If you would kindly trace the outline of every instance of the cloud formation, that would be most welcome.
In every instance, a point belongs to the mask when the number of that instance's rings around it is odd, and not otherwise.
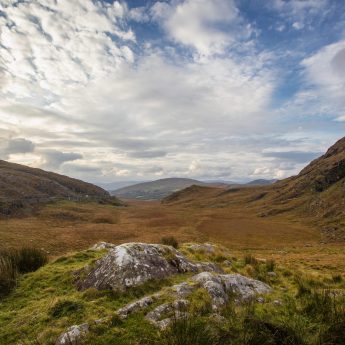
[[[56,0],[32,1],[0,0],[0,84],[0,154],[5,159],[48,169],[93,181],[110,181],[120,179],[145,180],[158,177],[177,176],[242,180],[253,177],[280,178],[296,173],[316,152],[321,152],[340,135],[344,122],[344,37],[338,37],[332,42],[321,42],[310,51],[302,51],[284,44],[291,36],[273,37],[272,28],[282,27],[276,35],[289,35],[287,27],[296,33],[318,23],[313,20],[321,11],[326,21],[328,0],[273,0],[270,7],[257,9],[270,12],[273,23],[260,23],[259,17],[253,19],[253,9],[233,0],[178,0],[145,2],[144,6],[134,7],[130,1]],[[288,86],[291,78],[294,86],[285,91],[284,97],[278,96],[282,84]],[[285,67],[293,65],[298,67],[291,72]],[[267,43],[277,40],[274,47]]]

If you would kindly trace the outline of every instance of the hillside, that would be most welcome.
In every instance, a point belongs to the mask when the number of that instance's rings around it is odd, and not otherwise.
[[[205,183],[197,180],[185,178],[166,178],[154,181],[141,183],[127,187],[121,188],[111,192],[111,194],[122,198],[135,199],[150,200],[154,200],[161,199],[176,191],[181,190],[188,187],[192,185],[205,185]]]
[[[304,221],[319,226],[326,241],[345,241],[345,233],[345,137],[330,147],[324,155],[314,160],[297,175],[266,186],[255,186],[251,188],[243,188],[239,186],[221,192],[219,189],[194,187],[175,193],[164,199],[162,203],[169,204],[191,205],[201,207],[234,207],[238,206],[245,207],[254,211],[261,217],[268,217],[283,214],[292,217],[299,217]]]
[[[89,183],[76,179],[50,172],[0,160],[0,214],[9,214],[13,211],[30,205],[47,202],[56,199],[68,199],[77,200],[81,198],[100,199],[110,198],[110,194],[101,188]]]

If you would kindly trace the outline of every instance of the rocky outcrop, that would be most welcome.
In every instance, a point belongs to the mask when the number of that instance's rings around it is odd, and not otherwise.
[[[85,324],[79,325],[74,325],[67,329],[67,331],[60,335],[56,342],[55,341],[55,345],[77,345],[81,344],[82,339],[86,336],[89,331],[89,326],[86,322]]]
[[[83,290],[89,288],[118,290],[122,291],[127,288],[140,285],[151,279],[163,279],[175,274],[188,272],[213,271],[221,271],[218,267],[211,263],[195,263],[188,259],[173,247],[159,244],[131,243],[127,243],[111,248],[105,256],[96,262],[93,268],[89,266],[80,271],[76,272],[77,281],[76,282],[78,289]]]
[[[199,288],[205,289],[209,295],[212,302],[212,310],[217,313],[226,306],[231,297],[239,303],[249,299],[253,299],[258,295],[272,293],[272,288],[263,282],[246,277],[239,274],[219,274],[207,272],[203,272],[194,276],[188,281],[170,287],[165,294],[176,299],[171,302],[164,302],[146,314],[145,318],[159,328],[164,329],[170,324],[173,319],[188,315],[188,310],[189,302],[186,298],[194,291]],[[158,294],[142,298],[118,310],[117,313],[121,318],[125,318],[135,312],[141,311],[145,314],[145,310],[155,301],[164,296],[163,292]]]
[[[252,299],[264,304],[265,300],[260,295],[267,294],[272,291],[271,287],[260,281],[237,274],[223,274],[221,268],[210,262],[203,263],[191,261],[173,247],[159,244],[129,243],[116,246],[107,242],[102,242],[92,247],[93,251],[109,249],[103,258],[75,273],[77,277],[77,288],[82,289],[93,288],[118,290],[122,291],[129,287],[135,287],[151,279],[161,279],[176,274],[189,272],[196,273],[190,278],[186,278],[183,282],[164,288],[156,293],[143,297],[124,306],[116,311],[117,316],[124,319],[137,312],[143,312],[144,318],[160,329],[165,329],[175,319],[189,316],[188,310],[191,302],[190,295],[198,289],[204,289],[209,295],[215,317],[219,317],[219,311],[226,306],[231,299],[238,302]],[[72,326],[59,337],[55,345],[73,345],[80,344],[89,331],[89,324],[84,324],[77,326]],[[109,322],[114,315],[109,315],[103,319],[92,321],[96,324]],[[200,249],[209,253],[215,253],[207,243],[207,247]],[[194,250],[199,250],[199,247],[194,247]]]

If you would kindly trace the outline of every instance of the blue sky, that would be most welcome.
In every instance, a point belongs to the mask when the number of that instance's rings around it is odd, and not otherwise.
[[[283,178],[294,174],[345,134],[345,1],[335,0],[178,0],[159,1],[130,0],[126,1],[58,0],[0,0],[0,158],[55,171],[94,182],[107,182],[121,180],[144,180],[175,176],[205,179],[226,179],[239,181],[260,178]]]

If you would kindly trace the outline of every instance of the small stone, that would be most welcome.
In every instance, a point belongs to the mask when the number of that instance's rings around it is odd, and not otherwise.
[[[281,306],[283,304],[281,300],[277,299],[278,300],[274,300],[273,303],[273,304],[277,306]]]
[[[223,263],[223,265],[227,266],[229,266],[227,267],[232,266],[232,262],[229,260],[224,260]]]
[[[266,300],[262,297],[258,297],[256,300],[258,303],[263,304],[265,301]]]
[[[171,324],[172,320],[171,318],[167,318],[165,319],[164,319],[155,323],[155,324],[160,330],[164,330]]]
[[[277,273],[272,271],[268,272],[267,271],[267,275],[271,277],[276,277],[277,275]]]

